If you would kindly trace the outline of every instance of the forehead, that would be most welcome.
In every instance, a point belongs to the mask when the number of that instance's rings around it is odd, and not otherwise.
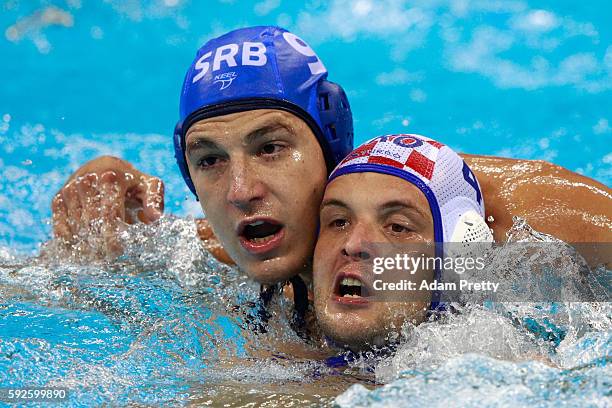
[[[214,141],[242,141],[243,138],[259,130],[269,128],[269,129],[284,128],[294,134],[296,138],[313,139],[316,143],[316,140],[310,129],[303,120],[291,113],[285,111],[273,109],[258,109],[208,118],[199,121],[190,126],[186,135],[186,143],[195,138],[205,138]]]
[[[376,210],[387,203],[398,201],[404,202],[418,209],[424,214],[431,214],[428,201],[423,192],[416,186],[398,177],[390,175],[370,172],[365,172],[361,173],[352,173],[338,177],[328,184],[324,196],[324,200],[339,200],[346,204],[353,210]]]

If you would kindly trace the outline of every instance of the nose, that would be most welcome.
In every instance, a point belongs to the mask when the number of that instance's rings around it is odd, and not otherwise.
[[[351,229],[347,238],[342,248],[342,255],[354,261],[362,261],[369,260],[372,256],[373,249],[372,245],[373,231],[368,226],[363,223],[358,223]]]
[[[229,188],[227,194],[227,201],[234,206],[244,211],[250,210],[253,205],[265,197],[265,186],[258,174],[249,164],[247,160],[237,158],[231,162],[229,174],[230,175]]]

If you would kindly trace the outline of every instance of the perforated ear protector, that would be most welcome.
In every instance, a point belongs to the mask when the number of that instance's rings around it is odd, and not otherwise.
[[[472,210],[470,210],[463,213],[457,221],[454,230],[450,239],[450,242],[463,243],[484,242],[488,243],[493,242],[493,236],[490,229],[481,215]]]

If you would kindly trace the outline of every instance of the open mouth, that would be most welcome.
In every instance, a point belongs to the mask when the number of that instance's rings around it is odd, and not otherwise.
[[[284,229],[283,225],[272,220],[257,219],[249,222],[242,222],[239,228],[239,233],[241,244],[248,251],[252,253],[262,253],[267,252],[277,247],[280,243],[284,234]]]
[[[342,274],[339,277],[336,282],[334,294],[339,298],[348,300],[351,299],[363,299],[369,297],[369,292],[367,286],[362,282],[358,276],[351,275],[351,276]]]
[[[245,225],[243,230],[242,235],[246,240],[256,243],[263,243],[270,240],[282,229],[282,225],[276,224],[270,222],[262,221],[258,221]]]

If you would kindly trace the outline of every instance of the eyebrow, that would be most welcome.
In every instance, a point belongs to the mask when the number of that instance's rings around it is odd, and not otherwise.
[[[206,148],[211,149],[217,149],[219,145],[203,137],[195,137],[191,139],[187,142],[186,154],[190,154],[195,151]]]
[[[280,129],[284,129],[291,132],[289,128],[283,124],[277,123],[278,124],[265,125],[250,132],[244,139],[245,144],[249,145],[255,143],[259,139],[270,133]],[[189,154],[196,150],[205,149],[219,149],[218,144],[206,138],[206,136],[196,136],[187,143],[186,153]]]
[[[426,217],[426,214],[422,213],[424,212],[412,203],[400,200],[393,200],[384,203],[380,208],[383,213],[393,212],[394,211],[405,209],[416,212],[423,217]]]
[[[269,125],[265,125],[251,132],[246,136],[244,140],[246,144],[251,144],[255,142],[260,138],[280,129],[284,129],[290,131],[284,124],[278,123]]]
[[[321,204],[321,209],[328,206],[334,206],[341,207],[349,210],[349,206],[343,202],[337,199],[325,199]]]

